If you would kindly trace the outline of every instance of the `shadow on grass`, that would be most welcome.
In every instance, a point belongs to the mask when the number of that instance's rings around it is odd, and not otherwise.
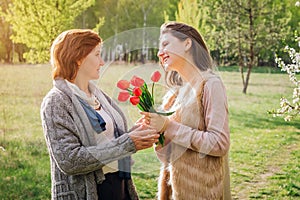
[[[146,179],[156,179],[158,175],[159,174],[154,173],[150,174],[142,173],[137,173],[133,172],[132,175],[134,176],[138,176],[139,178]]]
[[[256,115],[257,114],[244,111],[240,111],[237,113],[231,112],[230,117],[231,117],[231,121],[234,121],[237,125],[239,127],[247,128],[268,129],[275,129],[279,127],[290,126],[299,129],[299,135],[300,133],[300,122],[297,118],[291,121],[284,121],[284,119],[280,117],[274,117],[270,114],[266,113],[265,115],[261,116],[259,115],[263,115],[260,113]]]
[[[259,73],[276,74],[283,74],[287,72],[280,71],[282,70],[278,67],[253,67],[251,71],[251,73]],[[219,71],[228,72],[240,72],[240,70],[239,66],[221,66],[217,67],[218,72]],[[245,73],[247,69],[248,68],[244,68]]]

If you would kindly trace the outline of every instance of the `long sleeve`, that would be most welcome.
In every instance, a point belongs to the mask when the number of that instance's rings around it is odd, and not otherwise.
[[[205,84],[204,91],[203,101],[202,101],[204,109],[204,118],[206,129],[206,131],[202,131],[187,126],[175,121],[170,121],[169,125],[165,131],[165,138],[172,140],[172,142],[182,146],[201,153],[208,154],[214,156],[223,156],[228,152],[230,144],[229,134],[228,115],[228,110],[227,99],[224,86],[219,79],[214,79],[209,81]]]
[[[43,102],[41,110],[41,115],[45,137],[49,152],[57,166],[65,173],[69,175],[85,174],[99,169],[106,164],[133,154],[136,150],[133,142],[127,134],[125,134],[118,138],[102,145],[94,146],[89,146],[81,144],[83,141],[79,133],[78,124],[77,127],[74,120],[72,104],[67,96],[57,95],[48,96]],[[85,133],[89,135],[94,133]]]

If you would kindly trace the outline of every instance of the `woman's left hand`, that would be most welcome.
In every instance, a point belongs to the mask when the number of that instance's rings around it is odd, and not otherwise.
[[[140,112],[143,116],[144,122],[149,125],[153,128],[158,132],[164,132],[164,131],[167,127],[169,122],[169,118],[165,116],[160,115],[155,113],[144,112]]]

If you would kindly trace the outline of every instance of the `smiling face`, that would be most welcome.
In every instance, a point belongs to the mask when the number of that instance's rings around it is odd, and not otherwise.
[[[182,67],[186,61],[185,59],[186,51],[185,53],[186,45],[186,41],[181,41],[170,33],[166,32],[168,33],[163,33],[160,38],[160,47],[158,52],[158,56],[163,66],[166,71],[172,71],[170,70],[178,71],[180,67]]]
[[[99,78],[100,67],[104,65],[104,62],[100,55],[100,49],[101,47],[99,43],[85,58],[84,58],[80,64],[79,71],[78,69],[77,75],[87,80],[94,80]]]

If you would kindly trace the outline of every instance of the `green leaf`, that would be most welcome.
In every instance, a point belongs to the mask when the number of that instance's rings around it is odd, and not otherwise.
[[[147,106],[145,106],[144,102],[141,101],[141,98],[139,104],[137,104],[137,106],[141,111],[145,111],[148,112],[148,110]]]
[[[153,105],[155,104],[154,99],[154,89],[155,83],[153,81],[152,88],[152,98],[151,98]]]
[[[165,138],[164,133],[161,133],[159,139],[159,141],[155,144],[159,144],[163,146],[164,146],[164,144]]]

